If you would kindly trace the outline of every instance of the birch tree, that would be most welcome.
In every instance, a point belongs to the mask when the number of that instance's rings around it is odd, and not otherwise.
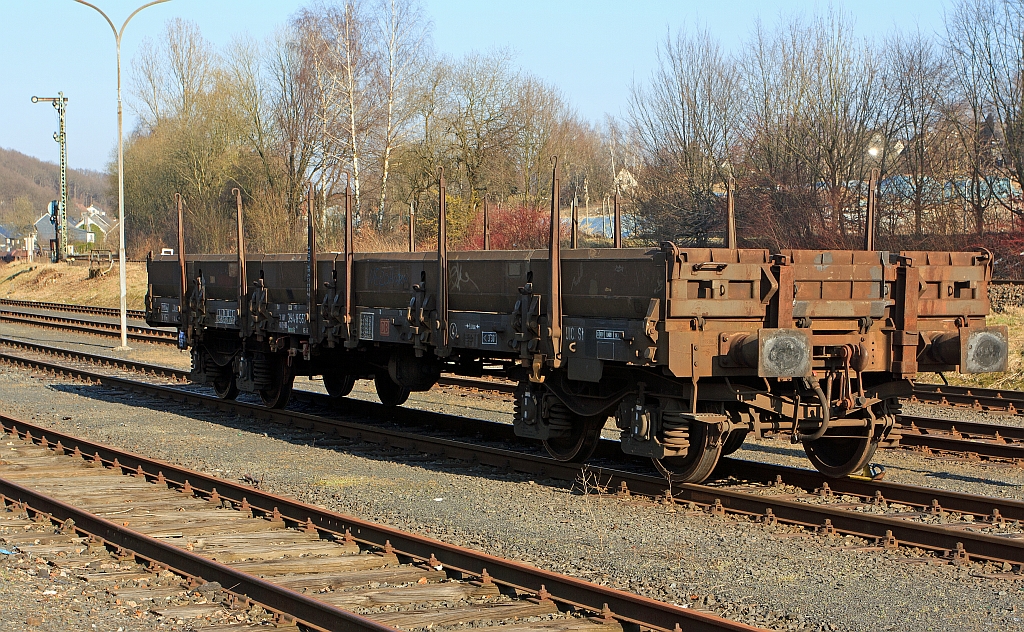
[[[382,101],[377,130],[380,167],[380,189],[376,221],[377,230],[382,230],[385,226],[392,157],[396,149],[408,141],[414,111],[415,79],[426,69],[429,56],[430,23],[424,16],[417,0],[378,0],[374,13],[374,33],[377,50],[376,55],[375,84]]]

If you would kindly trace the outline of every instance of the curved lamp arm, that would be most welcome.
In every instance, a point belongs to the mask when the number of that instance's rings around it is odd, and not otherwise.
[[[132,12],[123,24],[120,30],[117,29],[111,19],[98,7],[85,0],[74,0],[77,2],[93,9],[100,13],[104,17],[111,28],[118,43],[119,44],[125,28],[132,18],[141,11],[146,8],[154,5],[170,1],[168,0],[154,0],[139,7]]]

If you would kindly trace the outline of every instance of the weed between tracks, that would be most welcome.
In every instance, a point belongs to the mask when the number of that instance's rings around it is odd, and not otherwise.
[[[600,514],[604,504],[608,500],[606,497],[611,479],[610,474],[608,480],[602,482],[599,472],[592,469],[584,464],[570,488],[570,494],[580,493],[586,501],[582,505],[584,517],[591,527],[590,531],[598,536],[599,546],[603,548],[605,544],[607,523]]]

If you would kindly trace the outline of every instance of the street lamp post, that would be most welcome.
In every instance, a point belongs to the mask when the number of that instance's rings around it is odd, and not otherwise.
[[[123,351],[131,350],[127,343],[126,274],[124,192],[123,157],[123,117],[121,87],[121,59],[120,55],[122,35],[127,25],[133,17],[145,8],[165,2],[170,0],[155,0],[142,5],[130,14],[118,31],[112,20],[98,7],[84,0],[74,0],[79,3],[94,9],[106,19],[115,36],[117,63],[117,94],[118,104],[117,108],[118,124],[118,181],[119,255],[120,311],[121,345],[116,349]]]

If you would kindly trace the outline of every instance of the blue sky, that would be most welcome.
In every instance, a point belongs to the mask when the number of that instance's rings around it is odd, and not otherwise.
[[[654,67],[656,46],[668,29],[706,24],[730,50],[735,49],[759,17],[770,24],[781,15],[811,12],[828,4],[804,0],[698,2],[689,0],[423,0],[426,12],[433,21],[435,48],[451,56],[502,45],[515,49],[519,66],[559,87],[582,116],[596,121],[625,112],[631,81],[648,77]],[[0,0],[0,146],[55,162],[59,151],[51,136],[56,128],[56,114],[50,105],[30,103],[31,96],[54,96],[61,89],[70,100],[68,112],[68,149],[70,166],[104,170],[116,146],[116,73],[113,35],[100,14],[71,0]],[[259,40],[271,34],[306,2],[294,0],[174,0],[147,9],[135,17],[125,32],[122,50],[123,76],[126,83],[133,56],[143,38],[155,36],[168,18],[181,17],[195,21],[208,39],[218,45],[228,44],[236,34],[248,33]],[[936,31],[942,27],[942,3],[932,0],[834,2],[854,16],[858,36],[882,38],[895,27]],[[91,0],[107,12],[118,26],[143,0]],[[126,104],[126,135],[135,122]]]

